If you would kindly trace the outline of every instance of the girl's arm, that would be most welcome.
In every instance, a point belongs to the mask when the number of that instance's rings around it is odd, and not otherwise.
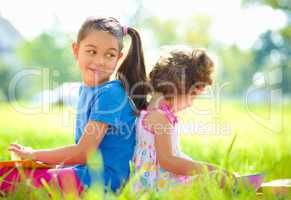
[[[215,169],[219,169],[215,167],[215,166],[208,163],[198,161],[194,161],[189,159],[174,155],[172,148],[171,136],[169,133],[163,134],[155,134],[155,146],[157,153],[157,158],[160,165],[166,170],[178,175],[183,175],[190,176],[196,174],[203,173],[203,170],[208,169],[208,171],[214,170]]]
[[[152,130],[155,135],[155,146],[157,153],[157,158],[160,165],[162,167],[166,170],[178,175],[187,175],[185,176],[193,175],[198,173],[202,173],[205,169],[205,167],[209,171],[214,170],[219,168],[213,165],[203,162],[190,160],[179,156],[174,155],[172,148],[171,133],[170,131],[172,127],[167,118],[163,114],[158,111],[154,111],[149,115],[145,121],[145,125]]]
[[[63,164],[67,165],[82,164],[86,163],[87,157],[90,152],[95,152],[102,140],[106,132],[108,125],[104,123],[97,121],[89,121],[86,126],[78,144],[71,145],[53,149],[39,150],[29,150],[28,148],[24,148],[20,145],[15,144],[11,144],[9,150],[14,152],[23,159],[30,159],[44,162],[50,164]]]

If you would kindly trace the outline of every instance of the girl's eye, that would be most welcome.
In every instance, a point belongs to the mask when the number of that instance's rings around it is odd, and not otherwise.
[[[94,50],[87,50],[86,52],[91,55],[95,55],[96,53],[96,51]]]
[[[106,56],[106,57],[111,58],[117,57],[116,56],[116,55],[111,53],[107,53]]]
[[[197,94],[196,89],[195,91],[194,89],[190,91],[190,95],[193,96],[195,96]]]

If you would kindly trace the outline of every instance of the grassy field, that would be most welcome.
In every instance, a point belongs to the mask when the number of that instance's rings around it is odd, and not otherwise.
[[[281,107],[271,108],[265,105],[254,105],[248,108],[240,102],[224,102],[219,106],[215,105],[210,102],[205,102],[201,101],[194,105],[191,110],[179,113],[180,121],[185,125],[194,124],[199,125],[200,129],[187,129],[183,126],[180,131],[184,133],[181,139],[181,148],[188,155],[194,159],[210,162],[225,167],[229,170],[244,174],[257,173],[262,172],[266,174],[266,181],[283,178],[291,178],[291,153],[290,149],[291,143],[291,105],[287,104]],[[0,104],[0,148],[1,152],[0,157],[0,161],[9,160],[9,154],[7,150],[9,143],[16,141],[21,144],[31,146],[35,148],[49,148],[72,143],[74,134],[74,110],[62,107],[44,108],[36,110],[30,109],[36,113],[28,113],[23,111],[16,111],[11,104]],[[159,193],[152,191],[138,194],[141,199],[216,199],[290,199],[286,196],[280,197],[266,194],[262,197],[258,197],[254,191],[245,189],[234,192],[233,187],[226,187],[224,191],[220,189],[217,181],[210,179],[205,173],[203,181],[189,186],[176,187]],[[15,199],[41,199],[49,198],[43,193],[51,188],[42,189],[27,193],[29,186],[25,186],[20,189],[12,196],[6,198]],[[129,183],[119,196],[107,195],[107,199],[132,199],[138,195],[131,189],[131,183]],[[83,199],[102,199],[104,197],[98,188],[93,188],[84,194]],[[55,193],[54,199],[58,199],[57,191]],[[233,140],[233,146],[229,146]]]

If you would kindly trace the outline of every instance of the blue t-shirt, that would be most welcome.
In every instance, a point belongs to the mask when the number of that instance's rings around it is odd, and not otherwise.
[[[80,88],[79,99],[77,110],[75,137],[75,141],[77,144],[83,132],[85,127],[89,120],[99,121],[109,125],[106,133],[97,150],[96,154],[101,155],[103,163],[101,170],[98,163],[90,162],[85,165],[79,165],[73,166],[77,174],[83,184],[88,187],[95,183],[103,183],[105,187],[115,191],[128,179],[130,170],[129,167],[129,163],[133,155],[135,143],[135,123],[136,117],[134,114],[134,108],[121,83],[119,80],[114,80],[95,87],[89,87],[82,84]]]

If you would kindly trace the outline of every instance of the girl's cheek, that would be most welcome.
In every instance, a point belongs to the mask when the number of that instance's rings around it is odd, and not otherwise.
[[[183,109],[187,108],[189,103],[186,101],[184,101],[181,107]]]
[[[191,107],[192,105],[192,100],[188,105],[188,107]]]

